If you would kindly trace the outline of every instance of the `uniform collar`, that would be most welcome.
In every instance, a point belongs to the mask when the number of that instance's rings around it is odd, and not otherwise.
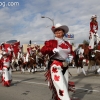
[[[63,42],[63,38],[59,38],[55,37],[55,40],[60,40],[61,41],[62,40]]]

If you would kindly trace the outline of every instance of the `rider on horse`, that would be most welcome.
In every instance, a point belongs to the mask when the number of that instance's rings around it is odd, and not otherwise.
[[[80,67],[82,71],[85,76],[86,76],[86,73],[83,67],[83,63],[84,55],[84,50],[83,45],[79,45],[79,46],[76,51],[75,62],[76,62],[77,72],[79,75],[80,71]]]
[[[89,37],[90,41],[89,45],[89,49],[93,49],[95,45],[97,45],[99,41],[98,40],[99,36],[97,32],[98,31],[98,27],[97,16],[96,15],[92,15],[90,25],[90,36]]]
[[[32,54],[32,49],[34,49],[34,47],[31,47],[31,44],[28,44],[27,50],[27,54],[30,55]]]

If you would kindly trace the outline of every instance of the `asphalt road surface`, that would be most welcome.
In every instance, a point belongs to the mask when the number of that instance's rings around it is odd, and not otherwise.
[[[45,80],[44,73],[46,72],[40,71],[38,72],[37,72],[33,74],[32,73],[30,74],[26,72],[27,73],[22,74],[19,72],[13,72],[12,75],[13,80],[11,85],[10,87],[6,87],[2,86],[2,82],[0,85],[0,100],[53,100],[51,99],[52,97],[51,92],[48,87],[47,84],[47,82]],[[76,90],[75,93],[73,93],[69,92],[70,97],[77,97],[81,99],[79,100],[100,100],[100,76],[98,75],[93,74],[95,73],[90,73],[86,76],[83,75],[83,73],[80,73],[79,77],[76,72],[77,72],[77,69],[75,68],[69,68],[70,73],[71,71],[72,76],[70,76],[69,80],[70,80],[74,81],[76,86]]]

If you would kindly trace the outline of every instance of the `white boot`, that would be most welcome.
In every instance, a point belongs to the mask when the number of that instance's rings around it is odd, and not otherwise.
[[[31,69],[29,67],[28,70],[29,74],[31,71]]]
[[[86,77],[86,73],[83,67],[82,70],[82,71]]]
[[[34,69],[30,70],[34,73]]]
[[[74,68],[75,67],[73,63],[72,67]]]
[[[37,70],[37,68],[35,68],[35,73]]]
[[[22,69],[22,73],[26,72],[25,71],[23,67]]]

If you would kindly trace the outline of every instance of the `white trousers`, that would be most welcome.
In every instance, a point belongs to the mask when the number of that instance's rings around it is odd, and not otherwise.
[[[8,69],[4,67],[3,70],[3,79],[6,81],[12,80],[12,76],[11,67],[8,72]]]
[[[94,33],[91,32],[91,36],[89,46],[92,50],[94,48],[94,44],[95,40],[97,44],[100,40],[98,34],[96,33],[97,36],[94,36]]]
[[[61,66],[60,65],[56,65],[54,63],[51,67],[50,71],[51,73],[51,77],[54,85],[57,92],[58,97],[62,100],[70,100],[70,98],[68,92],[68,71],[67,69],[64,75],[63,75]]]

